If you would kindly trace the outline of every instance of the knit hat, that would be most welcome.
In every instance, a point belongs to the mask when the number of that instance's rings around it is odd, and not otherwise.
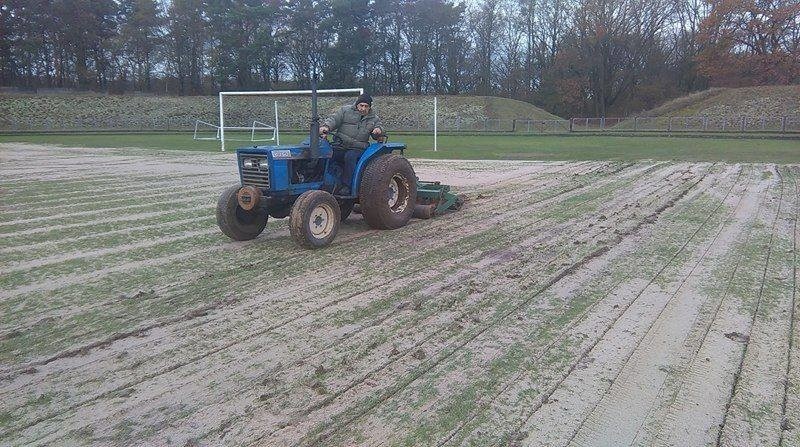
[[[372,97],[367,93],[362,93],[358,98],[355,103],[355,105],[359,104],[360,103],[366,103],[371,106],[372,104]]]

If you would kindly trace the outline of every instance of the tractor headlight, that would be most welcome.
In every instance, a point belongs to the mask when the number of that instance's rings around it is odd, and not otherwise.
[[[269,165],[269,163],[267,160],[263,160],[259,163],[259,167],[261,168],[268,169]]]
[[[243,162],[243,166],[246,168],[253,168],[254,166],[254,161],[251,159],[245,159]]]

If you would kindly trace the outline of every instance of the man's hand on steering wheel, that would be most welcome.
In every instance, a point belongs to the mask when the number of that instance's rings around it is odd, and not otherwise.
[[[328,135],[330,131],[330,129],[328,126],[324,125],[321,125],[319,129],[319,133],[322,138],[327,138]]]
[[[377,127],[372,130],[371,135],[373,139],[379,142],[383,142],[386,140],[387,136],[383,132],[381,128]]]

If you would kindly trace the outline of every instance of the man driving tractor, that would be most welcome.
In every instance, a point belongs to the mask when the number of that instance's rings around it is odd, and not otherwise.
[[[354,105],[344,105],[331,116],[326,119],[320,127],[320,135],[324,137],[331,131],[337,131],[335,135],[342,141],[338,144],[334,139],[334,160],[343,164],[344,168],[342,181],[346,186],[351,184],[353,174],[359,159],[367,147],[370,135],[379,142],[385,139],[379,118],[372,108],[372,98],[368,93],[360,94]],[[350,190],[342,192],[349,194]]]

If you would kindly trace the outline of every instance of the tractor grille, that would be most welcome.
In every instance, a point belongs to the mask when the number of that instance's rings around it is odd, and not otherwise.
[[[255,186],[261,188],[269,188],[269,170],[266,156],[248,155],[241,156],[239,161],[241,169],[242,184]],[[252,167],[245,166],[246,161],[252,162]]]

